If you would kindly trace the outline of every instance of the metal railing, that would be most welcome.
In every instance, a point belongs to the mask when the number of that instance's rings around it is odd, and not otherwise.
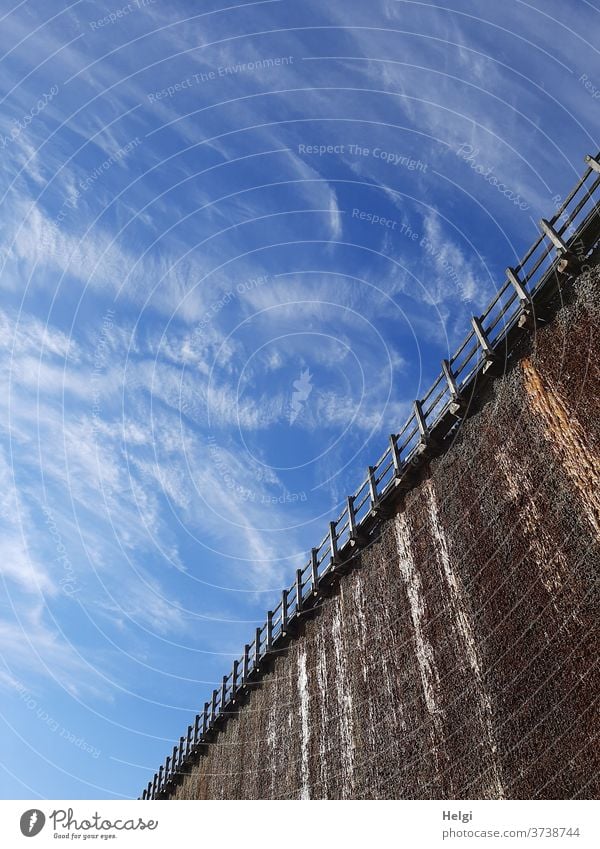
[[[600,152],[596,157],[586,156],[588,166],[582,177],[550,219],[540,221],[541,234],[517,265],[507,269],[506,279],[483,314],[472,318],[470,332],[452,357],[442,362],[442,371],[423,398],[414,402],[412,414],[398,433],[390,435],[386,450],[373,466],[369,466],[366,478],[355,493],[347,497],[345,508],[338,518],[330,522],[327,534],[312,551],[308,563],[297,570],[293,584],[282,591],[278,604],[268,612],[266,622],[255,630],[254,639],[244,646],[243,652],[207,702],[143,791],[141,799],[156,799],[168,793],[193,760],[206,749],[212,733],[237,706],[261,672],[261,667],[291,636],[302,615],[313,607],[326,585],[349,566],[351,559],[375,527],[385,517],[391,494],[412,488],[420,462],[440,450],[440,441],[447,437],[467,412],[468,404],[484,375],[498,373],[518,335],[515,329],[535,326],[541,294],[558,272],[580,271],[584,259],[600,237],[600,207],[594,203],[594,194],[600,184]]]

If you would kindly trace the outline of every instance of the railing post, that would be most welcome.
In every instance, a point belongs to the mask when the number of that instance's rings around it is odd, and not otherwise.
[[[217,711],[217,700],[218,692],[216,688],[212,693],[211,714],[211,724],[215,722]]]
[[[522,305],[528,307],[531,305],[531,298],[529,294],[526,290],[522,282],[513,268],[509,267],[506,270],[507,277],[514,289]]]
[[[272,647],[273,618],[273,611],[269,610],[267,613],[266,631],[265,654],[271,651]]]
[[[397,435],[392,433],[389,438],[390,449],[394,472],[394,476],[396,479],[400,478],[402,473],[401,462],[398,450],[397,441]]]
[[[161,791],[163,786],[164,780],[164,765],[160,764],[158,772],[158,776],[155,775],[155,779],[157,776],[157,780],[155,786],[153,783],[153,798],[156,798],[157,793]]]
[[[176,744],[173,748],[171,763],[171,775],[174,780],[178,770],[177,767],[178,762],[177,759],[177,753],[178,749]]]
[[[368,466],[368,477],[370,498],[371,510],[377,512],[379,505],[379,496],[377,492],[377,489],[375,477],[375,468],[372,466]]]
[[[242,674],[242,686],[246,686],[248,678],[249,670],[249,651],[250,647],[249,644],[245,644],[244,649],[243,657]]]
[[[352,545],[356,545],[359,540],[359,534],[356,522],[356,517],[354,507],[354,502],[355,498],[352,494],[347,497],[347,508],[349,528],[349,539]]]
[[[515,269],[508,267],[506,270],[507,277],[510,283],[513,287],[520,302],[521,308],[521,314],[518,320],[519,327],[524,327],[531,324],[531,318],[533,314],[533,302],[523,283],[519,278]]]
[[[336,521],[331,521],[329,525],[330,553],[330,560],[332,569],[335,569],[339,561],[339,557],[337,541]]]
[[[200,723],[201,717],[198,713],[195,718],[194,726],[193,743],[194,747],[199,743],[200,735]]]
[[[449,361],[445,359],[442,362],[442,368],[451,396],[451,403],[460,407],[462,401],[455,377],[452,371]]]
[[[185,748],[185,739],[182,735],[179,742],[178,759],[178,767],[180,770],[184,762]]]
[[[483,328],[481,320],[477,317],[473,316],[471,320],[473,329],[486,361],[486,367],[491,364],[494,364],[498,362],[498,357],[491,345]]]
[[[318,585],[319,581],[318,572],[318,548],[311,548],[311,580],[312,592],[315,597],[318,593]]]
[[[302,593],[303,587],[302,588],[303,570],[301,569],[297,569],[296,574],[296,608],[299,613],[302,609],[303,605],[303,597]]]
[[[202,722],[202,734],[204,738],[207,733],[209,725],[209,709],[210,707],[209,702],[205,702],[204,707]]]
[[[576,254],[571,251],[564,240],[547,220],[542,219],[540,223],[542,232],[547,236],[556,248],[559,259],[557,265],[557,271],[561,273],[567,271],[570,267],[577,268],[579,264]]]
[[[258,671],[260,664],[260,657],[261,635],[261,628],[257,626],[255,633],[255,641],[254,664],[254,669]]]
[[[192,748],[192,736],[193,726],[189,724],[188,729],[186,744],[186,750],[185,754],[186,758],[190,756]]]
[[[170,779],[170,767],[171,759],[168,755],[165,762],[164,779],[163,790],[165,789]]]
[[[426,446],[430,441],[430,432],[425,419],[422,408],[422,403],[418,400],[413,401],[413,410],[420,436],[421,443]]]
[[[232,676],[232,702],[235,702],[235,698],[237,693],[238,685],[238,674],[239,662],[236,658],[233,663]]]
[[[221,692],[221,698],[220,711],[222,714],[225,712],[226,696],[227,681],[227,677],[225,674],[222,679]]]
[[[600,173],[600,162],[594,157],[590,155],[586,155],[585,160],[588,166],[598,173]]]
[[[412,459],[413,464],[418,462],[418,458],[428,456],[428,452],[430,448],[435,449],[436,444],[432,437],[424,415],[421,401],[415,400],[413,404],[413,414],[417,423],[420,439],[419,443],[416,447],[414,456]]]
[[[569,249],[565,242],[558,233],[547,220],[542,218],[540,224],[541,229],[544,235],[549,238],[559,253],[564,254],[569,254]]]
[[[281,625],[281,633],[284,638],[287,634],[288,626],[289,625],[288,614],[288,590],[284,589],[282,592],[281,605],[282,616]]]

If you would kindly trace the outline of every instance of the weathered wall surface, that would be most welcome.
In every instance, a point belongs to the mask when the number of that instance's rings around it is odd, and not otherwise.
[[[599,758],[592,739],[598,718],[598,569],[600,561],[600,317],[598,272],[580,278],[575,299],[521,351],[517,366],[492,386],[480,411],[464,423],[452,448],[429,466],[419,487],[410,493],[402,510],[387,522],[378,541],[361,554],[359,567],[341,579],[340,586],[269,673],[177,790],[177,798],[580,798],[599,795]]]

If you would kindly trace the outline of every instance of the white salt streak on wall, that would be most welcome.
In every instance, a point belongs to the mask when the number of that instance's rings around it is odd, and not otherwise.
[[[309,688],[308,683],[306,649],[301,643],[298,653],[298,689],[300,700],[301,752],[301,772],[300,799],[310,799],[309,758],[309,736],[310,732],[309,715]]]
[[[467,603],[466,593],[459,577],[453,569],[450,558],[447,540],[440,520],[437,499],[432,482],[428,480],[423,489],[429,503],[429,515],[436,553],[446,579],[450,597],[451,606],[459,635],[462,641],[467,659],[473,673],[476,688],[483,740],[487,749],[488,770],[490,778],[489,798],[505,798],[504,789],[501,777],[501,769],[497,755],[497,744],[493,728],[491,702],[483,679],[480,660]]]
[[[424,601],[421,577],[416,567],[410,542],[411,532],[405,514],[401,513],[394,518],[394,527],[398,551],[400,572],[405,584],[410,611],[416,648],[416,655],[426,707],[431,719],[430,732],[433,752],[436,760],[438,777],[440,772],[439,763],[439,753],[443,744],[444,736],[441,721],[441,711],[438,705],[438,695],[440,687],[439,677],[432,646],[425,634]]]
[[[341,603],[336,608],[333,618],[332,627],[332,635],[335,659],[335,672],[340,736],[342,744],[341,751],[342,767],[345,779],[343,785],[345,798],[352,798],[354,786],[354,743],[352,705],[352,699],[348,677],[346,655],[343,644],[342,619]]]
[[[406,723],[404,719],[400,719],[398,713],[398,708],[402,714],[402,705],[398,703],[397,696],[394,688],[395,678],[395,674],[392,670],[388,659],[390,655],[382,654],[380,658],[382,666],[382,677],[388,697],[388,708],[392,715],[394,726],[402,730],[406,731]]]
[[[368,641],[369,635],[373,631],[369,627],[367,612],[370,608],[365,596],[362,575],[358,571],[352,578],[354,585],[353,595],[354,599],[353,609],[351,613],[357,626],[357,643],[356,650],[361,660],[361,668],[363,683],[363,693],[369,693],[368,683],[371,674],[368,668],[366,659],[369,645]],[[362,738],[367,741],[367,751],[376,751],[376,738],[372,699],[367,696],[362,700],[362,711],[367,711],[368,721],[362,725]]]
[[[354,612],[359,634],[359,651],[361,659],[362,676],[365,684],[367,683],[369,676],[366,660],[368,643],[367,641],[369,630],[366,613],[369,607],[365,600],[364,591],[362,584],[362,576],[358,572],[355,577],[355,588],[354,593],[355,599]]]
[[[352,600],[344,611],[344,615],[351,615],[357,623],[359,634],[359,642],[357,650],[361,659],[362,677],[365,685],[376,672],[373,668],[369,671],[366,660],[367,654],[371,655],[370,645],[375,629],[372,615],[367,619],[366,611],[372,611],[372,605],[368,604],[365,598],[360,571],[355,577],[352,591]],[[386,645],[386,650],[378,653],[376,659],[381,663],[382,671],[381,676],[385,684],[389,699],[389,709],[392,713],[395,721],[402,729],[406,731],[406,724],[404,719],[398,720],[398,710],[402,715],[402,705],[398,703],[397,695],[394,689],[396,674],[394,665],[389,663],[395,649],[395,645],[391,644]],[[368,732],[370,737],[373,737],[373,716],[371,698],[365,702],[369,712]]]
[[[315,639],[317,691],[317,699],[319,707],[319,713],[320,727],[318,731],[319,751],[320,788],[316,795],[320,798],[326,798],[328,789],[327,770],[331,756],[328,747],[329,740],[328,725],[328,720],[330,713],[330,707],[328,697],[326,650],[322,631],[319,631]]]
[[[266,733],[266,740],[268,752],[268,763],[277,763],[277,743],[278,733],[281,734],[281,730],[277,726],[277,720],[275,706],[278,702],[278,687],[276,679],[271,686],[272,695],[268,713]],[[276,792],[275,770],[272,770],[270,776],[270,791],[269,798],[273,798]]]

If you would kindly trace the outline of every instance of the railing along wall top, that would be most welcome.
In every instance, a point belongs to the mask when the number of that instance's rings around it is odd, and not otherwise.
[[[268,614],[266,622],[255,630],[254,637],[203,707],[143,791],[141,799],[154,799],[164,795],[191,761],[203,751],[217,725],[225,719],[261,672],[261,663],[276,650],[281,641],[287,639],[307,608],[318,595],[324,577],[333,573],[351,556],[354,548],[366,539],[366,530],[369,523],[384,515],[383,502],[428,453],[434,431],[438,439],[446,436],[464,416],[466,400],[475,387],[476,378],[506,356],[509,332],[518,324],[535,319],[536,300],[556,272],[580,268],[580,264],[594,245],[585,243],[586,233],[595,231],[590,226],[600,215],[600,209],[594,202],[594,195],[600,184],[600,154],[585,157],[589,167],[549,220],[541,219],[539,236],[520,261],[507,269],[506,279],[482,315],[472,317],[471,330],[451,358],[442,362],[442,370],[423,398],[414,402],[412,413],[398,432],[390,435],[387,447],[353,495],[348,496],[342,513],[330,523],[328,533],[312,551],[308,563],[297,569],[294,583],[283,591],[279,601]],[[440,427],[447,432],[438,434]]]

